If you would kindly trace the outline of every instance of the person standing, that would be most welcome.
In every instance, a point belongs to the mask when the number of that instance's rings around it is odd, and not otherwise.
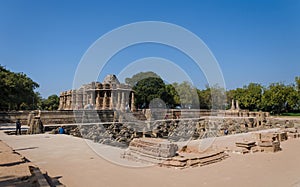
[[[18,131],[21,136],[21,124],[20,119],[17,119],[16,124],[16,133],[15,134],[17,135]]]

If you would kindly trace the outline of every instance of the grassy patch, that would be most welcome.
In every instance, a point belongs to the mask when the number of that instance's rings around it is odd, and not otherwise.
[[[282,113],[282,116],[300,116],[300,113]]]

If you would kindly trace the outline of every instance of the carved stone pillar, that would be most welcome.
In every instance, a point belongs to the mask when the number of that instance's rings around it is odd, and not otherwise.
[[[67,99],[66,92],[64,92],[64,94],[63,99],[64,97],[63,101],[64,99],[63,104],[63,109],[66,110],[67,110]]]
[[[75,90],[71,90],[71,110],[74,110],[76,105],[76,91]]]
[[[96,104],[96,110],[100,110],[101,109],[100,98],[100,91],[97,91]]]
[[[86,103],[86,93],[84,89],[82,93],[83,101],[82,99],[83,109],[85,107]]]
[[[134,99],[134,92],[132,92],[131,95],[131,110],[132,112],[136,111]]]
[[[234,99],[232,99],[231,109],[229,110],[235,110]]]
[[[122,91],[121,98],[121,108],[120,106],[121,110],[121,111],[125,111],[125,101],[126,103],[125,98],[125,93],[126,92]]]
[[[240,101],[236,100],[236,110],[240,110],[239,102]]]
[[[72,110],[72,104],[73,106],[72,99],[72,90],[70,90],[69,93],[69,110]]]
[[[83,103],[82,92],[78,91],[76,93],[76,102],[75,109],[82,109],[83,107]]]
[[[102,109],[106,109],[107,104],[106,100],[107,102],[107,93],[106,92],[104,93],[103,104]]]
[[[111,90],[110,104],[110,109],[114,109],[114,92],[115,91]]]
[[[95,91],[94,89],[91,93],[91,103],[95,108]]]
[[[63,110],[63,93],[60,93],[59,107],[58,110]]]
[[[87,105],[92,103],[91,102],[90,92],[87,92],[86,97],[87,95],[87,100],[86,98],[87,104],[86,102]]]
[[[121,95],[120,91],[118,91],[117,96],[117,107],[115,107],[119,110],[121,106]]]

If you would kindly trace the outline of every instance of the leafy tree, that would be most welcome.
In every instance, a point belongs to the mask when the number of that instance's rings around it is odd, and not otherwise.
[[[200,108],[203,109],[211,109],[211,89],[207,86],[206,85],[206,89],[202,90],[197,90],[198,95],[200,104]]]
[[[163,100],[168,106],[170,103],[169,99],[173,99],[172,98],[168,93],[166,90],[166,86],[161,78],[153,77],[148,77],[137,82],[133,89],[135,92],[136,98],[135,96],[135,101],[136,105],[140,108],[148,108],[150,103],[153,99],[159,98]]]
[[[172,84],[174,85],[170,84],[167,84],[165,90],[166,88],[166,92],[170,95],[171,99],[169,100],[172,101],[168,103],[170,103],[170,107],[173,108],[176,106],[179,106],[180,104],[180,98],[175,88],[176,87],[179,85],[176,83]]]
[[[295,88],[296,92],[297,90],[297,95],[295,96],[295,92],[292,97],[298,97],[297,98],[296,104],[297,102],[295,109],[295,110],[299,111],[300,109],[300,77],[298,76],[296,77],[295,78],[296,85]]]
[[[227,102],[225,89],[217,85],[214,85],[210,87],[207,85],[206,84],[206,89],[202,90],[197,90],[198,95],[200,103],[200,108],[205,109],[225,109],[226,102],[226,100]]]
[[[295,77],[296,86],[296,90],[300,93],[300,77]]]
[[[225,109],[225,105],[228,103],[226,103],[227,101],[226,94],[226,90],[218,85],[214,85],[210,87],[211,97],[211,109],[221,109],[221,110]]]
[[[177,103],[179,101],[180,105],[184,108],[199,108],[199,99],[197,93],[197,89],[193,87],[192,87],[190,83],[186,81],[185,81],[180,84],[174,82],[172,86],[174,87],[177,94],[175,94],[176,98],[174,100],[176,99]]]
[[[59,106],[59,98],[58,96],[54,94],[54,95],[49,96],[47,99],[43,99],[41,104],[41,108],[44,110],[57,110]]]
[[[3,110],[10,110],[31,109],[35,109],[37,106],[35,102],[34,103],[34,99],[37,99],[34,90],[39,87],[38,83],[35,82],[26,75],[27,74],[21,73],[15,73],[8,70],[4,67],[0,65],[0,86],[1,90],[0,99],[0,109]]]
[[[160,78],[160,76],[153,72],[149,71],[147,72],[141,72],[132,76],[132,78],[127,78],[125,79],[125,83],[129,84],[130,86],[134,86],[140,81],[147,78],[151,77]]]
[[[282,112],[286,112],[292,108],[295,107],[295,89],[291,86],[285,86],[284,84],[280,83],[272,83],[267,89],[266,88],[262,97],[262,101],[263,109],[267,111],[273,112],[278,114]]]
[[[261,103],[263,86],[259,84],[255,83],[251,83],[242,88],[238,88],[235,90],[230,92],[232,99],[238,100],[241,108],[252,110],[259,110],[261,107]],[[229,103],[231,101],[230,99]]]

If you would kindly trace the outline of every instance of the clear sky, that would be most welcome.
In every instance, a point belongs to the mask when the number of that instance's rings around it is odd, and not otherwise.
[[[300,0],[284,0],[280,1],[274,0],[235,0],[203,1],[199,0],[191,1],[143,1],[139,0],[133,1],[82,1],[62,0],[52,1],[28,0],[24,1],[6,0],[0,0],[0,64],[15,72],[23,72],[40,84],[39,92],[45,97],[72,88],[73,79],[77,66],[85,52],[99,37],[112,30],[123,25],[139,21],[158,21],[169,22],[183,27],[194,33],[204,41],[216,58],[222,70],[227,88],[231,89],[245,85],[252,81],[266,85],[273,82],[293,83],[295,76],[300,76]],[[125,64],[144,57],[154,56],[172,60],[179,64],[189,60],[178,53],[173,52],[170,48],[156,45],[144,44],[145,45],[134,46],[125,50],[112,59],[111,65],[106,67],[99,79],[103,78],[104,74],[119,74]],[[193,67],[187,66],[187,71],[195,79],[200,81],[194,84],[200,88],[204,88],[205,82],[203,75],[193,74]]]

